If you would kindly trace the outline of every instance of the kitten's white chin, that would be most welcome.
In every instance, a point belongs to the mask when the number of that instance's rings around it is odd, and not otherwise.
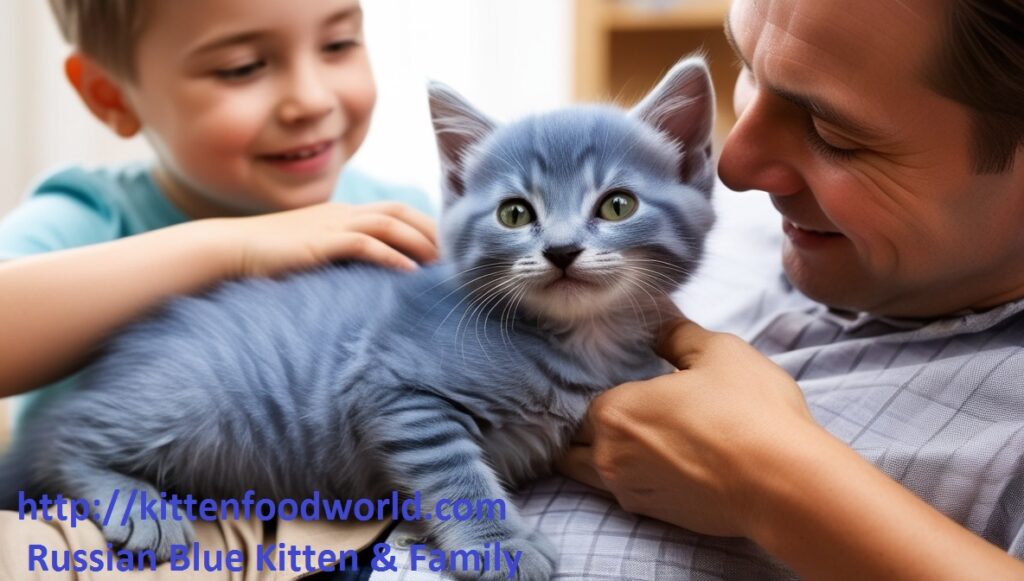
[[[543,317],[568,322],[594,318],[614,303],[620,294],[617,290],[602,287],[589,283],[562,279],[541,289],[536,289],[523,301],[529,310]]]

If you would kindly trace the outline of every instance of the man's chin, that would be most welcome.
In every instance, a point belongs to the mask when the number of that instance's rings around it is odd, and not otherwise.
[[[817,302],[834,309],[857,312],[870,310],[873,301],[867,300],[864,279],[858,280],[848,272],[835,272],[813,271],[806,264],[791,260],[788,255],[784,260],[784,271],[787,278],[794,287],[807,297]]]

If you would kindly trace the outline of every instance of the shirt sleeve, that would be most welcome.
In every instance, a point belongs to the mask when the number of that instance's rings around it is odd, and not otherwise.
[[[48,180],[39,186],[29,198],[0,221],[0,260],[6,260],[35,254],[105,242],[119,237],[121,226],[117,213],[95,193],[88,183],[72,187],[66,174]]]
[[[340,177],[338,185],[332,198],[332,201],[359,204],[383,201],[395,201],[406,204],[423,212],[436,219],[439,213],[437,208],[429,196],[421,190],[415,187],[391,184],[380,181],[358,170],[352,169],[346,169]]]

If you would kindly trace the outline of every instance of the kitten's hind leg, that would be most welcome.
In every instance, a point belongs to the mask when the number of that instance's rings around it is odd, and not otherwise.
[[[441,400],[424,395],[404,399],[387,407],[386,417],[378,417],[373,421],[369,441],[374,442],[380,452],[383,466],[401,492],[410,496],[419,491],[422,498],[423,518],[433,541],[448,554],[459,551],[480,555],[487,563],[485,570],[451,571],[459,579],[497,581],[511,578],[521,581],[548,580],[553,573],[556,559],[555,549],[549,540],[526,525],[502,488],[494,472],[484,461],[483,453],[473,435],[475,430],[470,419]],[[461,511],[455,509],[460,508],[471,513],[468,519]],[[502,556],[496,564],[493,557],[496,553]],[[493,509],[492,514],[485,514],[481,509]]]
[[[136,552],[152,550],[160,563],[169,560],[172,545],[192,544],[195,537],[192,525],[180,510],[176,513],[171,505],[162,499],[155,487],[144,481],[104,468],[96,467],[80,461],[65,462],[55,470],[56,486],[51,487],[69,499],[87,501],[92,519],[101,527],[105,538],[113,545],[115,550],[124,549]]]

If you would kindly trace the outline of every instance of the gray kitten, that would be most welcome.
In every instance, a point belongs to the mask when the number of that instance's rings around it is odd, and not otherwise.
[[[672,369],[652,352],[652,338],[669,299],[697,266],[712,222],[710,141],[714,99],[705,63],[694,58],[679,62],[640,104],[627,113],[611,107],[575,107],[499,126],[445,86],[430,86],[431,111],[443,164],[445,207],[442,223],[442,260],[411,275],[364,264],[334,265],[282,279],[229,282],[202,296],[178,298],[112,340],[73,393],[28,421],[19,442],[0,466],[0,505],[13,507],[19,490],[100,501],[97,512],[103,514],[115,490],[173,491],[211,498],[238,498],[249,488],[261,497],[303,499],[317,491],[326,498],[382,497],[395,488],[407,496],[421,490],[425,511],[441,499],[507,498],[506,489],[550,471],[596,394],[619,383],[650,378]],[[425,521],[430,537],[442,550],[483,550],[486,543],[500,542],[502,550],[522,554],[521,562],[498,571],[456,573],[464,579],[505,579],[511,567],[519,580],[547,579],[554,571],[556,556],[552,544],[526,526],[510,503],[506,520]],[[192,542],[189,522],[145,519],[137,506],[124,527],[115,519],[102,532],[118,548],[153,551],[166,560],[171,545]]]

